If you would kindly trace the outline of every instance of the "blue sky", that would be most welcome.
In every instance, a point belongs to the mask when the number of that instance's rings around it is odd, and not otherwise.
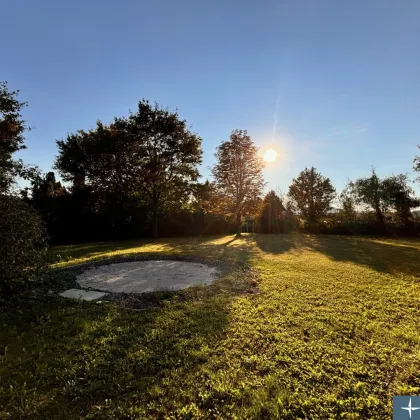
[[[35,163],[46,171],[50,169],[56,153],[55,140],[77,130],[91,128],[98,118],[107,123],[115,116],[126,115],[144,97],[171,109],[178,108],[180,114],[203,139],[204,157],[202,173],[208,176],[215,148],[234,128],[246,129],[261,148],[272,146],[280,152],[280,158],[264,170],[268,186],[286,191],[292,179],[306,166],[314,166],[331,178],[336,188],[341,190],[347,179],[367,175],[373,165],[381,176],[408,171],[414,180],[412,162],[420,140],[420,4],[419,0],[343,1],[332,0],[298,1],[219,1],[108,1],[15,1],[2,3],[2,22],[0,36],[3,41],[0,79],[8,80],[10,89],[21,89],[21,99],[30,102],[24,116],[34,129],[26,135],[28,150],[19,155],[28,163]]]

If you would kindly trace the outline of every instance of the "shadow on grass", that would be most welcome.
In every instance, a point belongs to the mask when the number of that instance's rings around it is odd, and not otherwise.
[[[333,259],[339,261],[350,261],[357,264],[366,266],[378,272],[393,274],[399,274],[410,275],[420,277],[420,242],[418,248],[410,246],[399,245],[398,240],[390,241],[379,241],[372,238],[335,237],[331,238],[321,236],[317,237],[312,237],[310,242],[312,247],[317,251],[323,253]]]
[[[13,418],[58,418],[73,419],[86,415],[101,416],[127,404],[135,404],[145,412],[141,415],[154,417],[154,403],[161,413],[159,397],[165,384],[172,376],[193,377],[199,365],[207,360],[210,349],[224,337],[229,321],[231,296],[208,296],[201,300],[171,304],[157,309],[144,312],[123,311],[113,304],[103,305],[57,301],[39,305],[33,303],[0,316],[2,323],[8,327],[2,340],[1,351],[4,355],[8,346],[9,356],[3,360],[0,396],[0,411],[9,412]],[[180,395],[176,382],[165,390],[165,401],[169,401],[168,392],[173,394],[175,401]]]
[[[255,242],[260,249],[265,252],[275,254],[279,254],[286,253],[291,251],[298,252],[308,249],[321,253],[336,261],[348,261],[359,265],[366,266],[378,272],[385,273],[396,274],[400,273],[420,277],[420,241],[402,241],[396,240],[361,237],[322,235],[280,234],[278,235],[255,235]]]
[[[66,264],[66,260],[71,264],[75,264],[117,256],[126,256],[137,254],[161,255],[164,253],[168,254],[181,255],[210,256],[221,259],[226,259],[232,262],[242,263],[246,263],[253,252],[255,252],[254,246],[246,238],[250,235],[239,238],[231,235],[228,236],[225,235],[221,236],[195,237],[139,240],[135,241],[107,242],[64,246],[54,247],[51,251],[51,262],[54,263],[58,262]]]
[[[265,234],[255,234],[253,238],[249,238],[265,253],[277,254],[281,254],[286,253],[290,251],[303,251],[304,243],[303,236],[296,234],[277,234],[273,235]]]
[[[81,258],[86,261],[107,258],[114,252],[123,255],[141,254],[158,255],[164,253],[171,254],[205,256],[240,264],[246,264],[250,258],[256,255],[258,249],[270,254],[281,254],[291,252],[298,254],[307,250],[312,250],[323,254],[336,261],[347,261],[371,268],[379,272],[395,274],[399,273],[416,276],[420,276],[420,241],[397,240],[362,237],[322,235],[284,234],[271,235],[256,234],[248,234],[238,238],[231,236],[218,236],[164,239],[156,240],[127,241],[116,243],[97,243],[55,248],[56,252],[65,252],[78,263],[77,258]]]
[[[211,286],[192,288],[178,294],[168,293],[156,294],[156,306],[140,312],[124,309],[121,304],[113,302],[94,303],[74,302],[48,296],[29,296],[27,301],[21,300],[7,312],[0,313],[0,324],[6,327],[0,332],[0,404],[0,412],[9,412],[12,418],[57,419],[74,419],[86,416],[90,418],[127,418],[127,409],[135,404],[138,409],[133,418],[156,418],[163,412],[170,412],[180,400],[180,378],[192,388],[200,371],[199,366],[207,361],[219,341],[223,340],[229,327],[231,305],[238,296],[255,292],[255,273],[244,265],[257,248],[246,238],[217,237],[206,240],[164,242],[171,247],[179,247],[177,255],[207,256],[209,261],[222,260],[228,261],[220,277]],[[109,250],[112,244],[92,244],[92,248]],[[156,251],[153,255],[169,255]],[[1,356],[6,353],[10,354],[4,360]],[[80,252],[90,249],[85,246]]]

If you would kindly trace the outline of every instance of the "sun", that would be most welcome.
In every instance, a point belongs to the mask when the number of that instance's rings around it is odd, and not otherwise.
[[[277,153],[274,149],[270,148],[271,149],[268,149],[264,152],[263,157],[265,162],[270,163],[275,161],[277,157]]]

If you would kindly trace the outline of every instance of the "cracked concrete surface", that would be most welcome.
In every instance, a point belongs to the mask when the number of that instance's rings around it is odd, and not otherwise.
[[[119,263],[100,266],[90,269],[77,276],[77,283],[84,289],[90,288],[110,292],[139,293],[168,290],[179,290],[198,285],[207,285],[215,281],[218,274],[217,268],[203,264],[184,261],[158,260],[151,260],[149,261],[142,261]]]

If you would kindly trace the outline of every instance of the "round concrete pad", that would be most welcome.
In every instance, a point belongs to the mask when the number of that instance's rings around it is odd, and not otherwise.
[[[111,264],[96,267],[88,270],[77,276],[77,281],[81,288],[89,288],[111,292],[140,293],[156,291],[173,290],[178,290],[187,288],[196,285],[206,285],[212,283],[218,274],[216,268],[204,264],[182,261],[160,260],[151,260],[149,261],[141,261]]]

